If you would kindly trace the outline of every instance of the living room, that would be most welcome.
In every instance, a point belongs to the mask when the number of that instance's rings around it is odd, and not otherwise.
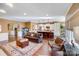
[[[0,3],[0,55],[2,56],[6,55],[4,56],[70,56],[79,55],[78,48],[78,38],[77,33],[78,35],[77,31],[78,33],[78,27],[76,27],[79,23],[77,22],[78,20],[78,11],[76,11],[79,7],[78,8],[79,4],[78,3],[74,4],[70,3],[39,3],[11,3],[13,4],[9,3]],[[72,19],[74,20],[69,20]],[[73,29],[74,26],[74,31]],[[76,48],[73,47],[75,46]],[[74,34],[75,32],[75,36]]]
[[[15,52],[15,54],[11,54],[14,53],[14,52],[10,52],[10,50],[12,51],[14,49],[15,51],[19,51],[19,48],[22,53],[22,55],[25,55],[25,54],[28,56],[28,55],[37,55],[38,56],[38,55],[51,55],[51,53],[50,52],[51,50],[49,50],[48,42],[49,40],[53,39],[56,34],[56,36],[60,36],[61,34],[60,34],[60,30],[62,30],[60,28],[61,25],[63,25],[63,29],[65,27],[65,24],[64,21],[61,22],[61,21],[60,22],[58,21],[49,22],[47,21],[47,22],[44,22],[42,23],[42,22],[39,22],[39,23],[38,22],[20,22],[20,21],[9,20],[4,18],[0,18],[0,21],[1,23],[0,23],[0,26],[1,26],[1,32],[0,32],[0,37],[1,39],[0,39],[0,48],[1,48],[1,51],[3,51],[3,52],[1,52],[1,55],[12,55],[13,56],[13,55],[17,55],[18,54],[18,52]],[[34,49],[36,49],[36,51],[33,51],[33,52],[29,52],[30,54],[26,54],[26,52],[23,51],[24,50],[23,48],[25,48],[25,47],[29,49],[24,51],[29,51],[32,48],[33,49],[33,47],[37,45],[37,47],[35,48]],[[19,43],[18,41],[20,41],[20,40],[28,41],[24,45],[21,44],[21,45],[18,45]],[[43,50],[43,53],[39,53],[39,50]],[[45,44],[45,47],[42,47],[44,43]],[[41,37],[39,33],[41,33],[42,35]],[[7,46],[11,45],[10,47]],[[30,43],[30,42],[33,42],[33,43]],[[8,50],[7,50],[7,47],[8,47]],[[42,28],[40,29],[40,27]],[[16,48],[15,50],[14,48]],[[42,48],[44,48],[44,49],[42,49]],[[47,51],[45,51],[46,49]],[[40,51],[40,52],[42,52],[42,51]],[[38,53],[36,53],[37,51]],[[31,45],[34,45],[34,46]],[[42,42],[42,41],[44,41]],[[7,45],[5,46],[5,45]],[[17,46],[19,46],[17,47]],[[3,53],[3,52],[5,52]],[[56,29],[56,30],[55,29]],[[58,29],[58,30],[57,30]],[[55,31],[54,30],[55,30]],[[57,32],[56,32],[57,31]],[[64,32],[64,31],[63,31]],[[64,36],[64,35],[63,35]],[[28,43],[29,42],[29,43]],[[12,47],[12,48],[11,47]],[[13,48],[14,47],[14,48]],[[41,48],[42,47],[42,48]],[[11,49],[10,49],[11,48]],[[41,49],[40,49],[41,48]],[[17,49],[17,50],[16,50]],[[45,52],[44,52],[45,51]],[[32,53],[32,54],[31,54]]]

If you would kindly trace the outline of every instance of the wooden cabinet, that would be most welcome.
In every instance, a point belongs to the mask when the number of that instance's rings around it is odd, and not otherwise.
[[[37,32],[43,34],[43,38],[47,39],[51,39],[54,38],[54,33],[52,32]]]

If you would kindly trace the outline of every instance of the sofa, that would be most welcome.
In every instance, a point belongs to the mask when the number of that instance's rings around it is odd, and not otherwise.
[[[39,33],[29,32],[28,32],[25,37],[26,38],[30,41],[37,43],[41,43],[43,39],[43,35]]]

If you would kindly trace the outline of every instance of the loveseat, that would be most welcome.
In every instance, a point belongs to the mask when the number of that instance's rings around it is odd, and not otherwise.
[[[43,35],[39,33],[29,32],[28,32],[25,37],[26,38],[30,41],[38,43],[41,43],[43,39]]]

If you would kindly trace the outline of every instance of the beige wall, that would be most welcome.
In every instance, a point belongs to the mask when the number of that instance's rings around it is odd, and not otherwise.
[[[73,13],[79,8],[79,4],[77,3],[73,3],[75,4],[71,4],[73,5],[71,6],[69,11],[68,12],[66,16],[68,17],[69,16]]]
[[[23,22],[12,21],[5,19],[0,18],[0,24],[2,28],[2,31],[0,32],[8,32],[8,24],[17,24],[17,23],[21,26],[25,26],[27,25]]]
[[[30,31],[32,27],[32,23],[30,22],[23,22],[13,21],[1,18],[0,19],[0,24],[2,28],[2,29],[1,33],[6,32],[8,32],[8,24],[12,24],[13,25],[18,23],[21,27],[26,27],[30,29]]]
[[[68,15],[72,15],[77,10],[79,9],[79,3],[76,3],[72,5],[72,7],[70,9],[69,12],[67,13],[66,18],[67,21],[66,21],[66,26],[68,29],[73,29],[73,27],[75,27],[75,26],[79,26],[79,12],[78,12],[73,16],[70,19],[68,19],[69,16]],[[67,19],[68,19],[68,20]]]
[[[25,24],[27,28],[31,29],[31,24],[33,23],[29,22],[26,22]]]

